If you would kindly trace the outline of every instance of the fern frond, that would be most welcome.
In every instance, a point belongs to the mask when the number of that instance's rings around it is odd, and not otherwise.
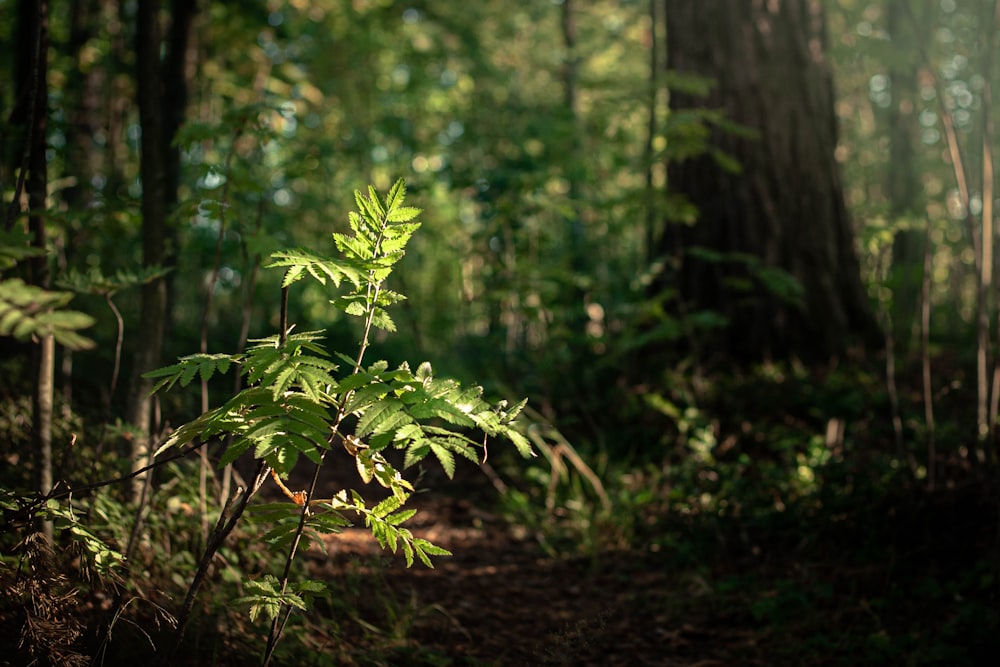
[[[0,336],[12,336],[20,340],[26,340],[38,336],[52,335],[59,344],[72,350],[92,349],[96,343],[77,332],[93,325],[95,319],[81,312],[63,309],[73,297],[71,292],[49,291],[15,278],[0,281]]]
[[[93,267],[84,273],[71,269],[56,282],[61,287],[79,293],[86,293],[99,295],[112,294],[124,289],[143,285],[165,276],[170,273],[171,269],[158,266],[150,266],[132,270],[117,270],[113,275],[105,276],[99,267]]]
[[[237,355],[199,353],[182,357],[175,364],[144,373],[143,377],[150,379],[160,378],[151,391],[154,394],[164,388],[169,391],[178,381],[182,387],[187,386],[197,375],[206,382],[216,373],[223,374],[227,373],[232,363],[239,363],[242,357]]]
[[[20,261],[28,258],[46,256],[46,249],[32,245],[32,234],[28,233],[22,226],[16,225],[9,232],[0,228],[0,270],[5,270],[13,267]]]
[[[386,197],[386,208],[391,212],[401,206],[405,200],[406,190],[405,179],[399,178],[390,189]]]
[[[449,479],[453,478],[456,466],[453,454],[446,448],[433,441],[429,443],[430,449],[435,455]]]
[[[392,333],[397,330],[395,323],[385,310],[379,307],[374,307],[372,314],[372,325],[379,329]]]
[[[348,414],[360,413],[380,400],[391,391],[391,387],[381,382],[374,382],[358,389],[350,398],[344,407],[344,411]]]
[[[363,438],[372,433],[377,432],[388,421],[392,420],[395,424],[398,420],[394,418],[400,415],[407,417],[403,411],[403,403],[395,398],[387,397],[366,409],[359,420],[355,430],[355,435],[359,438]]]
[[[351,263],[321,256],[304,249],[297,249],[289,251],[279,251],[271,254],[269,263],[265,264],[265,268],[288,267],[281,286],[286,287],[302,278],[306,272],[319,282],[324,285],[328,279],[337,287],[345,279],[359,287],[364,279],[363,272]]]
[[[422,209],[414,207],[399,207],[390,211],[387,217],[388,222],[393,223],[393,228],[403,227],[407,223],[415,218],[422,213]],[[421,225],[417,224],[412,224],[407,231],[411,233]]]

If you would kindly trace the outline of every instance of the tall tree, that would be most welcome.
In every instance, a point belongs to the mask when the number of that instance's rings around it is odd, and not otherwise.
[[[706,76],[715,82],[707,98],[675,90],[670,101],[673,113],[707,106],[718,109],[749,132],[712,128],[708,154],[669,166],[669,189],[685,194],[701,213],[696,226],[672,228],[660,238],[660,254],[683,256],[679,290],[687,305],[723,313],[730,323],[726,344],[730,352],[744,358],[795,356],[819,360],[842,352],[852,339],[876,343],[878,330],[861,282],[852,231],[842,193],[840,171],[834,156],[837,138],[832,79],[825,55],[825,27],[821,4],[813,0],[750,0],[735,3],[724,0],[666,3],[668,67],[682,75]],[[801,299],[777,289],[776,276],[791,274],[802,287]],[[733,169],[725,156],[735,158],[741,168]]]
[[[162,103],[163,99],[160,59],[159,1],[152,0],[138,4],[136,38],[136,78],[140,123],[142,128],[141,141],[140,174],[143,186],[141,200],[143,265],[147,267],[156,265],[162,266],[166,258],[165,246],[167,220],[165,206],[165,194],[167,173]],[[151,421],[150,385],[140,374],[153,369],[159,364],[166,320],[167,300],[166,280],[161,278],[148,283],[142,288],[139,340],[136,356],[129,418],[139,433],[134,437],[131,457],[134,471],[143,467],[149,459],[149,436]],[[141,490],[142,478],[137,477],[132,493],[136,498]]]
[[[196,5],[194,0],[174,0],[166,61],[161,61],[160,3],[156,0],[139,2],[136,19],[136,81],[141,131],[140,173],[143,186],[141,203],[143,267],[169,267],[174,261],[174,233],[169,224],[169,214],[176,205],[179,176],[179,152],[172,147],[174,137],[183,117],[186,100],[185,54]],[[143,285],[140,318],[139,344],[136,351],[129,417],[137,431],[132,450],[133,471],[148,463],[152,410],[150,397],[151,382],[141,375],[160,364],[164,337],[169,324],[168,285],[166,278],[158,278]],[[133,495],[138,495],[144,478],[137,476],[133,488]]]
[[[48,185],[46,153],[47,144],[48,90],[49,6],[47,0],[22,0],[19,4],[19,61],[17,71],[18,100],[13,119],[23,124],[23,157],[12,210],[21,206],[20,183],[24,183],[29,213],[28,223],[33,245],[44,250],[47,236],[45,218]],[[53,487],[52,444],[52,426],[54,395],[54,371],[55,347],[52,334],[42,336],[34,355],[34,365],[37,382],[33,396],[32,453],[37,487],[42,494],[47,493]],[[31,282],[47,289],[51,282],[47,256],[43,253],[31,259],[29,267]],[[51,523],[45,522],[42,529],[51,542],[53,536]]]
[[[925,203],[922,199],[920,177],[915,147],[918,141],[919,124],[917,118],[918,59],[906,56],[916,51],[911,45],[927,39],[929,31],[927,18],[923,14],[919,16],[905,5],[911,0],[889,0],[886,8],[889,37],[897,47],[896,56],[889,64],[889,77],[892,102],[888,110],[889,157],[886,193],[889,200],[889,216],[898,222],[909,217],[908,223],[894,233],[892,252],[893,322],[896,338],[905,350],[916,321],[918,298],[922,276],[925,235],[921,225],[914,222],[923,218]]]

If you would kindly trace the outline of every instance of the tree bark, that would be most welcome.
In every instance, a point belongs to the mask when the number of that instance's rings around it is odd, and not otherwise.
[[[165,88],[164,109],[164,136],[168,153],[165,195],[169,208],[175,207],[180,181],[180,147],[174,144],[173,140],[185,119],[188,100],[189,82],[193,74],[193,58],[190,47],[190,36],[197,9],[197,0],[171,0],[171,25],[168,37],[168,47],[166,60],[164,64],[164,84]]]
[[[176,206],[180,176],[180,153],[173,140],[184,119],[187,105],[189,37],[197,6],[196,0],[173,0],[166,61],[161,62],[160,1],[145,0],[138,5],[136,37],[136,77],[141,133],[140,173],[143,185],[141,208],[142,218],[143,267],[172,267],[175,263],[176,232],[169,223],[169,215]],[[133,442],[132,453],[133,471],[148,464],[152,422],[151,383],[141,375],[160,366],[162,359],[163,343],[170,324],[169,278],[161,278],[143,285],[140,315],[139,345],[136,351],[129,417],[138,434]],[[133,497],[138,498],[144,483],[144,475],[133,478]]]
[[[709,154],[668,167],[668,188],[687,196],[700,210],[700,221],[692,227],[675,227],[661,238],[660,254],[683,257],[679,288],[687,308],[710,309],[725,316],[729,323],[724,343],[730,356],[749,360],[790,357],[819,361],[841,354],[853,342],[876,347],[880,337],[864,290],[834,150],[837,140],[832,78],[825,56],[825,23],[818,0],[705,0],[697,2],[666,2],[668,67],[680,73],[710,77],[716,84],[706,99],[677,91],[671,94],[671,110],[719,108],[729,119],[752,131],[755,137],[712,127]],[[797,304],[775,296],[746,258],[755,257],[765,269],[781,269],[797,279],[804,293]],[[712,151],[720,151],[740,162],[740,173],[722,168]],[[687,252],[697,246],[725,254],[723,260],[701,259]]]
[[[895,338],[900,343],[899,350],[905,354],[916,331],[919,295],[921,291],[925,236],[923,226],[914,223],[924,217],[920,177],[916,168],[915,150],[918,140],[919,125],[916,118],[918,61],[912,60],[894,62],[890,68],[890,86],[892,101],[888,116],[890,146],[887,176],[887,190],[890,217],[894,220],[906,219],[913,224],[894,232],[890,281],[893,294],[892,318]],[[890,37],[897,49],[928,38],[922,14],[917,24],[907,19],[907,9],[904,5],[912,0],[889,0],[887,10],[887,25]]]
[[[166,201],[167,161],[163,111],[163,83],[160,62],[159,0],[145,0],[138,4],[136,38],[136,80],[141,131],[141,151],[140,155],[143,267],[163,266],[167,257],[165,245],[167,221]],[[152,403],[150,398],[151,382],[141,374],[154,369],[160,364],[167,307],[166,281],[161,278],[145,284],[142,289],[138,338],[128,418],[135,428],[131,452],[132,471],[142,468],[149,463]],[[132,484],[132,500],[139,499],[147,472],[134,478]]]
[[[12,119],[23,125],[23,159],[19,181],[24,183],[24,191],[27,196],[28,227],[32,235],[32,245],[44,250],[46,246],[45,210],[47,206],[47,149],[48,79],[47,57],[49,42],[49,6],[47,0],[22,0],[18,6],[19,44],[16,80],[21,113],[16,113]],[[33,395],[32,448],[35,485],[41,494],[49,493],[53,485],[52,426],[54,395],[54,370],[55,348],[53,336],[44,336],[33,353],[36,387]],[[50,287],[51,280],[47,254],[29,259],[30,282],[44,288]],[[43,522],[41,529],[51,543],[53,536],[52,522]],[[12,210],[20,209],[23,201],[16,190]]]
[[[101,7],[97,0],[81,0],[73,4],[70,20],[70,35],[67,47],[76,67],[69,71],[64,91],[66,112],[70,120],[65,129],[66,141],[65,176],[73,180],[71,184],[62,191],[62,198],[71,210],[88,210],[95,198],[93,183],[94,176],[101,173],[101,151],[96,148],[95,137],[101,125],[103,106],[102,94],[105,82],[105,68],[87,62],[86,48],[95,35],[99,23]]]

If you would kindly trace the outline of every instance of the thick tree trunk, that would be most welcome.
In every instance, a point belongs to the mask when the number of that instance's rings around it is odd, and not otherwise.
[[[747,359],[797,357],[819,361],[841,353],[852,341],[877,344],[879,333],[864,291],[834,151],[837,137],[832,80],[824,54],[825,30],[820,4],[815,0],[701,0],[697,2],[666,2],[668,67],[680,73],[709,77],[717,82],[707,98],[676,92],[671,94],[671,109],[718,108],[730,119],[757,134],[752,137],[712,128],[710,146],[736,159],[742,168],[739,174],[722,168],[712,154],[669,166],[669,189],[685,194],[702,212],[698,224],[674,229],[661,237],[661,254],[684,255],[679,288],[688,308],[712,309],[730,320],[726,342],[728,354]],[[723,253],[741,253],[758,258],[765,269],[781,269],[795,277],[804,291],[798,304],[776,297],[745,260],[701,259],[686,252],[696,246]]]

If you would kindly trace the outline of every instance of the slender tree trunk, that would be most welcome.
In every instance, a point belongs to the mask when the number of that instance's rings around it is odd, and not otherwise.
[[[892,291],[892,331],[885,332],[895,336],[901,356],[905,356],[917,327],[917,308],[922,279],[924,234],[922,225],[917,225],[917,220],[923,221],[922,187],[916,163],[914,148],[918,139],[919,128],[916,115],[918,64],[914,59],[905,60],[900,58],[893,61],[890,68],[892,103],[888,115],[888,131],[890,142],[887,178],[887,191],[890,219],[907,223],[905,228],[895,230],[892,249],[892,261],[889,280]],[[912,3],[911,0],[889,0],[887,10],[887,27],[892,42],[899,49],[926,38],[926,21],[923,14],[914,22],[908,21],[903,3]]]
[[[569,160],[567,165],[568,199],[571,209],[567,217],[567,230],[569,238],[570,268],[574,271],[581,271],[584,252],[584,231],[579,208],[581,172],[582,165],[579,133],[579,97],[578,84],[580,59],[577,46],[577,22],[574,0],[562,0],[561,22],[565,60],[563,67],[563,86],[564,108],[568,129],[569,143],[567,147]]]
[[[190,86],[197,64],[197,55],[193,47],[191,36],[197,9],[197,0],[172,0],[170,29],[167,38],[167,52],[163,70],[164,88],[164,140],[167,153],[165,197],[165,207],[168,213],[176,209],[178,193],[181,182],[181,171],[180,146],[173,141],[186,117]],[[167,274],[167,312],[165,324],[165,337],[168,341],[173,327],[173,317],[175,297],[175,273]],[[178,248],[177,227],[171,224],[166,231],[168,247]],[[175,268],[176,257],[172,252],[166,259],[166,268]]]
[[[930,321],[931,307],[930,298],[933,264],[933,250],[931,238],[932,221],[928,216],[925,225],[925,238],[921,292],[920,333],[920,347],[923,397],[927,452],[927,473],[929,490],[934,491],[936,482],[936,430],[934,412],[934,397],[930,349]]]
[[[717,82],[707,99],[677,92],[671,94],[671,109],[720,108],[731,120],[751,130],[754,136],[712,128],[711,148],[735,158],[741,166],[740,174],[723,168],[713,154],[669,166],[668,188],[687,196],[700,212],[699,223],[663,235],[659,255],[685,254],[679,286],[681,297],[690,306],[723,314],[729,322],[725,345],[731,355],[746,359],[793,357],[819,361],[842,353],[852,342],[877,347],[881,338],[864,289],[834,152],[837,140],[832,80],[825,54],[825,26],[820,4],[811,0],[666,2],[669,67],[681,74],[705,75]],[[802,287],[802,299],[784,299],[774,293],[775,268],[793,276]],[[720,259],[689,253],[696,246],[723,254]]]
[[[19,116],[23,121],[26,160],[21,169],[29,211],[28,224],[34,246],[45,250],[47,238],[45,219],[47,204],[47,182],[46,139],[48,104],[47,56],[49,43],[48,0],[21,0],[19,7],[20,42],[17,73],[18,96],[24,101],[24,114]],[[54,396],[54,372],[55,346],[53,336],[43,336],[33,356],[35,362],[36,384],[33,400],[32,450],[36,488],[43,494],[48,493],[53,485],[52,427]],[[47,256],[43,255],[29,260],[30,282],[47,289],[51,282]],[[43,533],[52,542],[52,524],[46,521],[42,526]],[[16,192],[13,206],[20,206]],[[26,178],[22,174],[27,166]]]
[[[136,42],[136,71],[137,95],[142,129],[140,167],[143,189],[141,209],[143,218],[142,237],[144,267],[172,267],[175,262],[176,232],[169,222],[169,215],[176,206],[180,174],[180,153],[173,140],[184,118],[187,104],[190,32],[197,7],[196,0],[173,0],[171,28],[167,40],[168,50],[165,62],[161,62],[160,1],[143,0],[137,9]],[[132,446],[133,471],[148,464],[152,425],[151,382],[143,378],[141,374],[160,366],[164,342],[170,326],[170,278],[162,278],[143,285],[139,339],[134,368],[129,415],[139,434]],[[144,476],[133,479],[133,497],[138,498],[144,483]]]
[[[129,160],[125,133],[127,124],[126,119],[130,109],[133,92],[130,87],[128,59],[129,47],[127,36],[127,0],[102,0],[103,13],[106,17],[111,49],[106,104],[106,124],[107,144],[104,158],[107,183],[105,189],[108,199],[117,199],[125,184],[124,169]]]
[[[100,127],[102,106],[101,92],[106,80],[106,68],[86,64],[86,47],[93,38],[99,21],[101,8],[98,0],[81,0],[74,3],[71,12],[70,38],[67,46],[76,67],[70,71],[64,91],[66,112],[70,120],[65,129],[66,145],[65,175],[72,183],[62,191],[62,199],[71,210],[87,210],[94,199],[93,178],[101,172],[100,156],[102,152],[96,149],[95,136]]]
[[[140,122],[142,126],[140,168],[142,184],[142,242],[144,267],[163,266],[166,262],[167,215],[166,202],[167,162],[163,112],[163,84],[160,61],[159,1],[145,0],[138,4],[136,38],[136,79]],[[154,369],[160,364],[167,309],[167,288],[165,279],[160,278],[143,285],[137,348],[132,383],[129,418],[136,430],[132,444],[131,459],[133,472],[149,463],[152,405],[150,395],[152,383],[141,374]],[[133,499],[139,499],[145,479],[145,473],[133,479],[132,490]]]
[[[100,0],[81,0],[74,3],[71,11],[68,50],[76,66],[69,73],[64,91],[66,112],[71,120],[65,127],[66,147],[63,173],[70,183],[61,193],[63,201],[68,209],[74,211],[88,211],[95,200],[95,180],[102,173],[101,164],[102,151],[96,149],[95,137],[101,124],[102,90],[106,80],[106,70],[102,67],[92,66],[86,62],[88,45],[100,24]],[[72,404],[72,387],[73,351],[64,348],[60,373],[61,394],[64,414],[69,414]],[[85,246],[76,237],[81,226],[71,226],[59,241],[58,258],[60,268],[66,268],[76,248]]]
[[[661,114],[661,100],[662,88],[659,82],[663,68],[663,58],[660,52],[662,46],[660,37],[661,21],[660,0],[648,0],[649,34],[648,40],[649,56],[649,76],[647,97],[647,123],[644,150],[646,198],[646,216],[644,234],[644,254],[642,258],[647,264],[653,260],[659,220],[657,202],[659,198],[656,175],[658,166],[655,162],[655,140],[658,130]]]
[[[994,239],[996,232],[994,203],[996,191],[994,141],[996,136],[993,119],[992,79],[995,66],[996,51],[1000,46],[997,30],[1000,26],[1000,0],[993,0],[986,4],[988,15],[985,22],[982,39],[985,53],[983,70],[984,88],[982,96],[983,112],[983,165],[982,212],[984,231],[984,259],[988,258],[994,264]],[[990,426],[990,435],[987,454],[995,466],[998,462],[997,447],[998,425],[998,412],[1000,408],[1000,363],[994,353],[991,395],[988,422]],[[997,319],[997,344],[995,350],[1000,350],[1000,312],[995,295],[1000,281],[995,270],[991,274],[990,294],[994,295],[990,304]]]

